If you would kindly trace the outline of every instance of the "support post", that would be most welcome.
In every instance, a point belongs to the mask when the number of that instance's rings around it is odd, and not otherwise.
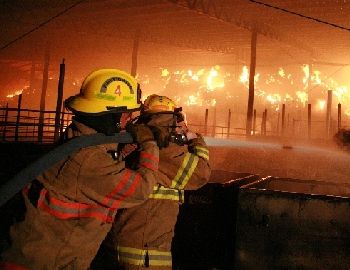
[[[231,120],[231,109],[229,109],[228,114],[228,123],[227,127],[228,125],[227,130],[227,138],[231,137],[230,136],[230,132]]]
[[[250,62],[249,83],[249,87],[248,102],[247,109],[246,130],[246,136],[250,136],[251,135],[252,123],[253,114],[254,100],[254,82],[256,63],[256,57],[257,37],[257,31],[253,30],[252,32],[251,41],[251,57]]]
[[[62,108],[62,112],[60,124],[60,131],[59,133],[61,138],[62,138],[64,125],[65,121],[65,109],[63,105]]]
[[[139,39],[140,33],[138,30],[135,34],[135,36],[133,42],[132,58],[131,69],[131,75],[135,77],[136,76],[137,68],[138,53],[139,45]]]
[[[4,120],[4,124],[3,135],[3,141],[7,140],[6,139],[7,126],[8,122],[8,101],[6,104],[6,108]]]
[[[216,133],[216,106],[214,106],[213,122],[212,132],[211,136],[212,134],[212,137],[215,137]]]
[[[261,135],[264,135],[264,129],[265,115],[265,111],[263,111],[261,123]]]
[[[338,119],[337,117],[338,121],[338,131],[341,129],[342,125],[341,121],[342,122],[341,116],[342,118],[341,111],[341,105],[342,104],[338,103]]]
[[[308,103],[312,104],[311,97],[311,89],[312,77],[313,69],[313,65],[311,62],[309,65],[308,83],[307,81],[308,85],[307,87],[308,95]]]
[[[281,123],[281,135],[284,136],[285,132],[285,104],[282,104],[282,114],[281,118],[282,116]]]
[[[312,106],[309,102],[308,107],[308,139],[311,139],[311,117],[312,107],[310,106]]]
[[[50,49],[49,44],[47,44],[46,49],[44,61],[43,77],[41,93],[40,106],[39,120],[38,133],[38,141],[40,144],[43,140],[44,119],[45,105],[46,94],[47,90],[48,78],[49,67],[50,57]]]
[[[265,109],[264,114],[264,134],[266,137],[266,132],[267,118],[267,109]]]
[[[326,119],[326,134],[327,138],[329,138],[331,131],[331,116],[332,100],[332,90],[328,90],[327,104]]]
[[[22,93],[19,95],[18,96],[17,113],[16,121],[15,134],[15,140],[17,143],[18,139],[19,132],[20,120],[21,107],[22,101]]]
[[[55,121],[54,140],[56,143],[59,138],[60,126],[60,121],[63,96],[64,77],[65,75],[65,62],[64,64],[65,59],[63,57],[62,62],[60,65],[60,69],[58,85],[58,90],[56,107],[55,116]]]
[[[208,128],[208,109],[206,109],[205,112],[205,122],[204,126],[205,124],[204,128],[204,132],[205,136],[207,136]]]
[[[253,135],[255,135],[256,131],[256,109],[254,109],[253,114]]]

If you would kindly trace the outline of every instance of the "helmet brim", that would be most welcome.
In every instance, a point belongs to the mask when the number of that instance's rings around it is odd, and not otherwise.
[[[116,107],[114,102],[107,102],[104,100],[91,100],[87,99],[80,95],[76,95],[68,98],[65,102],[65,107],[69,110],[76,114],[77,113],[89,115],[100,115],[112,113],[121,113],[126,112],[137,111],[141,109],[141,104],[137,104],[136,106],[129,108],[125,106]]]

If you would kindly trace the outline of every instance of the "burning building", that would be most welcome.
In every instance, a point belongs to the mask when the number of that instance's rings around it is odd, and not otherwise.
[[[39,116],[31,116],[28,110],[55,111],[44,119],[54,119],[56,114],[68,116],[59,103],[58,83],[60,76],[60,64],[65,60],[63,99],[77,93],[84,77],[91,71],[100,68],[116,68],[128,71],[140,82],[144,97],[154,93],[169,96],[185,109],[190,128],[206,135],[215,159],[211,160],[214,169],[228,168],[238,173],[264,176],[265,186],[270,187],[267,176],[338,182],[339,186],[350,181],[347,167],[348,159],[346,154],[333,150],[294,145],[298,139],[307,139],[308,143],[329,143],[332,136],[337,130],[348,126],[350,114],[349,71],[350,56],[348,48],[350,27],[349,20],[350,3],[345,0],[282,1],[278,0],[259,1],[251,0],[160,0],[46,1],[15,1],[1,1],[0,70],[0,112],[2,125],[0,132],[4,141],[9,133],[17,142],[22,129],[34,125],[30,120],[35,118],[37,127]],[[272,214],[278,213],[280,218],[290,217],[288,211],[277,212],[259,215],[256,226],[269,227]],[[47,129],[51,134],[56,127],[64,128],[67,123],[49,122]],[[293,263],[287,262],[287,269],[308,267],[295,263],[300,258],[298,253]],[[333,219],[328,224],[346,224],[347,220]],[[6,152],[4,168],[13,163]],[[334,195],[349,196],[343,192],[326,193],[317,195]],[[246,253],[242,252],[239,259],[246,262]],[[253,142],[257,138],[266,140],[261,144]],[[294,183],[291,188],[283,191],[294,193]],[[279,142],[270,144],[265,141],[274,139]],[[200,195],[192,200],[202,203]],[[341,233],[347,237],[349,232],[345,228]],[[246,209],[240,208],[240,215],[244,215]],[[300,211],[305,197],[301,196]],[[282,250],[280,242],[273,242],[278,244],[277,249]],[[344,255],[350,254],[346,245]],[[237,179],[244,179],[243,175],[236,175]],[[30,137],[29,133],[36,133],[31,130],[24,137]],[[341,269],[342,263],[334,264]],[[12,130],[6,127],[10,122]]]

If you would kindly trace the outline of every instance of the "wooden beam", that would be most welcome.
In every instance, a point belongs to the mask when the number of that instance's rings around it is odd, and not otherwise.
[[[254,100],[254,82],[256,63],[256,56],[257,36],[257,32],[253,30],[251,40],[251,57],[250,61],[249,82],[249,90],[248,99],[247,110],[246,131],[246,135],[249,136],[251,135],[252,123],[253,114]]]
[[[60,124],[62,122],[60,122],[63,99],[63,91],[65,72],[65,60],[63,57],[62,62],[60,65],[59,76],[58,86],[57,97],[56,109],[55,116],[55,124],[54,137],[54,141],[57,142],[59,138]]]
[[[50,46],[48,42],[46,45],[46,49],[44,58],[44,62],[43,77],[41,93],[40,106],[39,120],[38,135],[38,142],[41,143],[43,139],[43,134],[44,118],[45,104],[46,100],[46,96],[48,81],[49,64],[50,60]]]

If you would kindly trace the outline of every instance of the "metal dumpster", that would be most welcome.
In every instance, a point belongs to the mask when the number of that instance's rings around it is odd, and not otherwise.
[[[199,269],[232,269],[234,262],[234,249],[236,206],[237,197],[239,186],[247,184],[257,180],[258,176],[245,173],[237,173],[218,170],[213,170],[211,176],[210,183],[195,191],[185,191],[185,202],[180,206],[180,210],[175,230],[175,234],[172,247],[173,259],[173,269],[183,270],[188,269],[194,270]]]
[[[241,187],[238,198],[237,227],[235,261],[235,269],[338,269],[350,269],[350,184],[345,184],[316,181],[306,181],[294,179],[267,177],[250,184]]]

